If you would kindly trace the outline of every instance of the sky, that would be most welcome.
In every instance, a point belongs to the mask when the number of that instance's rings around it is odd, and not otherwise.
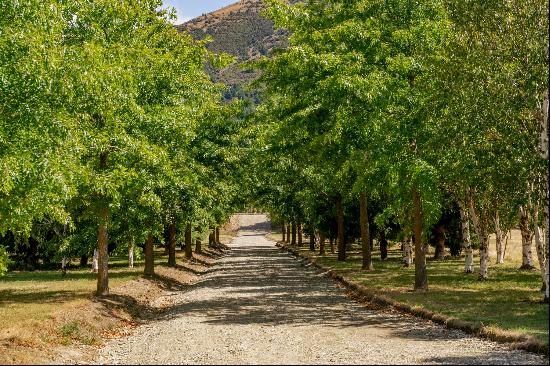
[[[176,9],[178,18],[175,22],[175,24],[180,24],[193,18],[202,15],[202,14],[211,12],[225,6],[229,5],[238,1],[239,0],[163,0],[165,7],[171,6]]]

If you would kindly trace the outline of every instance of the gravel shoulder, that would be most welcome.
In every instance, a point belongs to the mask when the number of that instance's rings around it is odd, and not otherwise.
[[[280,250],[263,236],[269,231],[269,223],[264,215],[240,215],[241,230],[231,245],[232,249],[193,289],[183,292],[176,291],[158,301],[171,308],[163,317],[135,329],[127,336],[109,341],[100,351],[97,363],[120,364],[413,364],[548,364],[548,357],[511,349],[504,345],[478,338],[422,320],[394,313],[370,310],[350,299],[342,288],[318,270],[295,259],[291,255]]]

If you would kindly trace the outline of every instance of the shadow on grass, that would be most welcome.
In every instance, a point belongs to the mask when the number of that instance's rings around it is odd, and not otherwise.
[[[49,303],[60,303],[67,302],[72,300],[88,298],[90,295],[90,291],[72,291],[68,290],[46,291],[28,290],[30,291],[11,289],[0,290],[0,306],[7,306],[19,304],[27,304],[40,303],[44,304]]]

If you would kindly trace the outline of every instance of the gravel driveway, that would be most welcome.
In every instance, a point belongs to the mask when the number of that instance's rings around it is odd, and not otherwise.
[[[547,358],[477,338],[424,321],[397,314],[369,310],[349,299],[338,285],[314,268],[305,266],[287,253],[282,252],[263,236],[270,228],[264,215],[241,215],[241,232],[231,245],[232,250],[215,269],[190,291],[174,293],[162,300],[173,305],[172,310],[164,317],[135,329],[131,335],[110,341],[100,352],[98,363],[159,364],[389,364],[548,364]]]

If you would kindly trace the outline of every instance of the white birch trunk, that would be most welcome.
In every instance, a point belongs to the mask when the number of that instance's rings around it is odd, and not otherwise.
[[[66,273],[66,268],[68,261],[67,257],[63,257],[61,262],[62,272],[64,276]]]
[[[133,239],[132,239],[129,245],[128,250],[128,266],[129,268],[133,268],[134,266],[134,246]]]
[[[520,227],[522,242],[522,269],[534,269],[532,258],[532,247],[533,233],[530,228],[529,208],[525,206],[521,205],[519,208],[520,216]]]
[[[461,220],[462,238],[462,247],[464,251],[465,255],[465,265],[464,269],[465,273],[473,273],[474,271],[473,252],[471,244],[468,209],[465,206],[463,202],[459,201],[459,208]]]
[[[506,236],[502,231],[500,225],[500,220],[498,210],[497,210],[495,214],[495,230],[496,252],[496,257],[497,255],[496,262],[498,264],[503,264],[504,262],[504,244],[505,236]]]
[[[480,261],[479,280],[486,280],[488,277],[488,267],[489,261],[488,244],[487,219],[486,211],[484,207],[481,208],[480,215],[482,216],[478,216],[475,207],[473,200],[473,196],[470,192],[469,197],[469,212],[477,234],[480,241],[480,247],[479,251]]]
[[[411,238],[410,237],[406,237],[404,238],[403,247],[403,262],[406,268],[412,265],[413,261],[413,254],[411,242]]]
[[[98,271],[98,250],[96,249],[94,249],[94,251],[92,263],[92,272],[97,273]]]

